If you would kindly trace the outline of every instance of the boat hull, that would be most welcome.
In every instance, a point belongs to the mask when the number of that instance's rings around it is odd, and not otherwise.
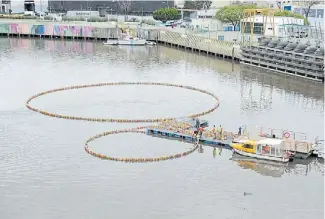
[[[234,152],[243,156],[245,156],[249,157],[263,160],[267,160],[272,161],[285,163],[289,162],[290,159],[289,158],[281,157],[275,157],[259,155],[254,153],[249,153],[239,150],[235,148],[233,148]]]
[[[324,159],[324,152],[318,150],[314,150],[313,153],[313,154],[317,155],[318,158],[320,158]]]
[[[146,45],[146,40],[119,40],[118,43],[118,45]]]
[[[141,45],[146,45],[146,40],[110,40],[106,42],[104,42],[104,45],[128,45],[132,46]]]
[[[118,40],[109,40],[109,41],[102,43],[105,45],[118,45]]]

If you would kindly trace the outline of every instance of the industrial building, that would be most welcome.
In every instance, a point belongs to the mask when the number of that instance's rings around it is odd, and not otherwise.
[[[102,16],[109,13],[112,14],[125,14],[125,13],[129,14],[138,15],[142,14],[147,15],[152,14],[156,10],[160,8],[174,7],[175,3],[176,2],[168,0],[162,1],[133,1],[127,0],[123,1],[119,0],[97,1],[88,0],[90,1],[82,0],[84,1],[66,0],[48,0],[48,8],[49,12],[54,13],[64,13],[68,11],[99,11],[100,15]]]
[[[0,13],[9,13],[9,9],[11,8],[11,1],[9,0],[0,0]]]

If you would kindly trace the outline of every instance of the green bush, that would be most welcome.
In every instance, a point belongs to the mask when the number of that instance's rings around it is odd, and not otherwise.
[[[150,25],[154,25],[153,26],[157,23],[153,20],[145,19],[142,21],[144,24]]]
[[[179,11],[175,8],[161,8],[157,10],[153,13],[153,18],[160,21],[165,22],[169,20],[176,20],[181,18],[181,15]]]
[[[39,19],[39,17],[35,16],[31,16],[15,15],[11,15],[3,14],[5,15],[1,15],[0,18],[1,19]]]
[[[62,19],[64,21],[86,21],[86,18],[84,17],[78,17],[80,16],[76,17],[71,17],[63,16]]]
[[[303,19],[304,21],[304,25],[309,25],[309,22],[308,21],[303,15],[289,11],[285,10],[281,10],[281,11],[274,12],[276,13],[273,15],[278,16],[289,17],[293,17],[299,19]]]
[[[107,22],[107,18],[101,17],[90,17],[86,20],[89,22]]]
[[[137,18],[133,18],[135,17],[131,18],[130,18],[125,21],[127,22],[140,22],[141,20]]]

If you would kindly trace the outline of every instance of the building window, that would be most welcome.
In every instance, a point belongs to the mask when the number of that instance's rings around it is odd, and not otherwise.
[[[310,9],[308,16],[309,17],[315,18],[316,16],[316,9]]]
[[[324,9],[317,9],[317,18],[324,18]]]
[[[301,12],[301,8],[295,8],[294,11],[295,13],[302,14]]]
[[[255,23],[254,25],[253,32],[255,34],[263,34],[264,30],[263,32],[263,24],[259,23]],[[246,27],[245,28],[244,33],[251,33],[251,23],[246,23]],[[244,23],[243,21],[242,26]]]

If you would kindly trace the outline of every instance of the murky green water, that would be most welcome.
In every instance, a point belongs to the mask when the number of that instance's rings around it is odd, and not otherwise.
[[[113,81],[146,81],[165,82],[188,85],[209,90],[219,95],[221,103],[218,110],[204,117],[213,125],[223,125],[226,130],[236,131],[239,125],[272,127],[306,132],[312,142],[317,135],[324,140],[324,89],[322,85],[258,71],[220,60],[163,47],[103,47],[100,43],[84,42],[72,42],[0,38],[0,150],[0,216],[5,219],[38,218],[106,218],[110,217],[129,218],[232,218],[258,219],[263,218],[324,218],[324,194],[323,163],[316,159],[295,162],[287,165],[278,165],[235,157],[231,160],[232,152],[224,149],[213,158],[213,148],[204,146],[204,153],[195,153],[180,159],[158,163],[136,164],[115,163],[94,158],[84,152],[83,144],[88,137],[108,130],[138,126],[138,124],[109,124],[62,120],[43,116],[27,110],[24,105],[28,97],[41,91],[64,86]],[[171,116],[178,117],[205,110],[213,105],[213,101],[209,96],[180,89],[158,87],[120,86],[87,89],[78,91],[68,91],[39,98],[32,103],[36,106],[54,112],[84,116],[140,118]],[[92,149],[113,156],[157,156],[181,152],[190,148],[191,144],[136,134],[121,134],[100,139],[90,145]],[[244,191],[251,194],[244,197]]]

